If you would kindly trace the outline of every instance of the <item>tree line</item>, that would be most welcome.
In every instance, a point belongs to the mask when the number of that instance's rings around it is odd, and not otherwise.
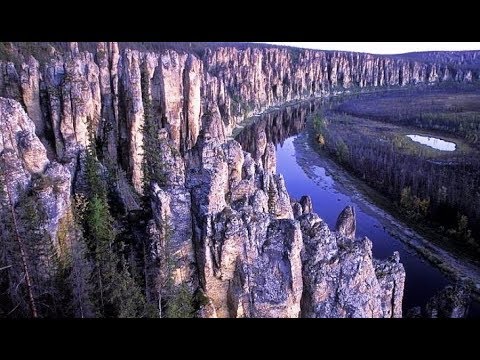
[[[364,94],[357,97],[352,97],[335,105],[338,112],[343,112],[349,115],[375,120],[391,122],[397,124],[454,135],[465,140],[470,144],[478,148],[480,147],[480,90],[477,84],[466,85],[445,83],[431,88],[413,89],[406,89],[388,93]]]
[[[317,113],[313,119],[317,143],[337,161],[371,186],[396,203],[406,217],[414,221],[423,221],[430,222],[447,236],[470,248],[479,251],[480,231],[478,220],[480,216],[480,161],[473,156],[453,156],[446,160],[431,158],[427,149],[411,145],[411,140],[401,135],[395,135],[387,139],[379,135],[378,130],[370,132],[360,131],[356,124],[360,119],[344,114],[329,110],[322,113]]]

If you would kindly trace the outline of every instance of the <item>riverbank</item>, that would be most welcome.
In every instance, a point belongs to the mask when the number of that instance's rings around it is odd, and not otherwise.
[[[313,139],[313,127],[311,121],[307,121],[306,130],[295,139],[294,144],[298,163],[309,177],[315,177],[314,173],[310,170],[313,165],[321,166],[340,184],[353,194],[356,200],[362,204],[364,208],[371,212],[375,212],[382,224],[390,233],[408,246],[441,271],[452,280],[461,279],[469,285],[476,300],[480,300],[480,267],[468,260],[460,254],[452,253],[436,244],[432,234],[425,234],[425,231],[400,220],[398,214],[394,211],[392,202],[349,173],[320,151]]]

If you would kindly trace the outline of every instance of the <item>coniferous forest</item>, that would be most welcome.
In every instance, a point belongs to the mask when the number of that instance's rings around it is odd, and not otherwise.
[[[474,258],[479,250],[480,184],[479,138],[480,134],[479,91],[476,86],[465,87],[452,86],[421,90],[413,89],[352,96],[332,100],[313,118],[317,143],[337,161],[350,170],[359,178],[388,197],[405,218],[413,222],[421,222],[438,231],[443,242],[471,253]],[[415,142],[406,136],[410,134],[423,134],[451,141],[456,144],[456,150],[452,153],[438,150]]]

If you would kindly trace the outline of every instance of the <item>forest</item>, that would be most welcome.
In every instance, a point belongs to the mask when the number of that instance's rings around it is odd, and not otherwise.
[[[341,97],[325,104],[313,117],[316,141],[323,150],[362,180],[388,198],[400,212],[403,218],[412,223],[420,223],[435,231],[446,245],[456,247],[478,258],[480,246],[480,160],[478,146],[478,136],[480,128],[480,92],[476,89],[468,89],[463,92],[450,92],[446,89],[434,89],[422,93],[410,90]],[[434,136],[456,143],[456,150],[452,152],[441,151],[415,142],[408,138],[408,134]]]
[[[470,144],[480,149],[480,88],[478,84],[459,84],[445,83],[433,87],[411,88],[407,90],[401,90],[360,95],[340,103],[335,111],[372,120],[377,120],[428,130],[432,130],[437,133],[457,136],[463,138]]]
[[[285,46],[243,42],[118,42],[119,50],[129,49],[147,52],[163,52],[169,50],[173,50],[180,53],[190,53],[202,58],[207,49],[215,49],[221,47],[234,47],[240,50],[245,50],[249,48],[284,48],[298,56],[300,49]],[[50,51],[52,47],[58,52],[62,54],[69,51],[69,42],[0,42],[0,60],[4,60],[11,61],[16,64],[22,63],[22,57],[34,56],[40,63],[45,63],[51,58]],[[92,53],[96,53],[98,42],[78,42],[79,51],[87,51]]]

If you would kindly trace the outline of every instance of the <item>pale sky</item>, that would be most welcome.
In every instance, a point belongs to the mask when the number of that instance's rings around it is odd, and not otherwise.
[[[313,49],[330,50],[339,50],[361,52],[376,54],[399,54],[408,52],[425,51],[449,51],[472,50],[480,50],[480,42],[269,42],[269,44],[283,45]]]

